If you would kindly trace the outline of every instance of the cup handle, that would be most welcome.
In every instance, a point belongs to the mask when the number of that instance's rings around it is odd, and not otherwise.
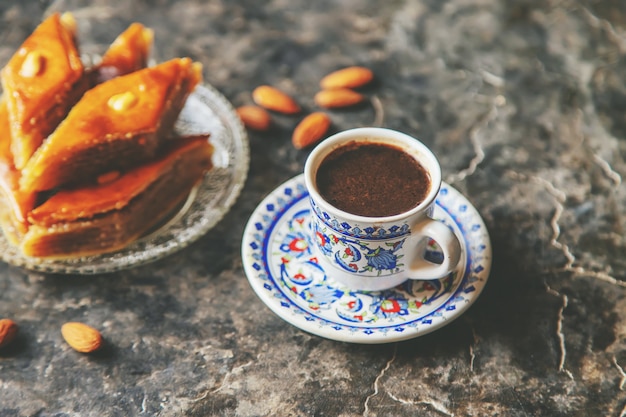
[[[443,253],[443,262],[440,264],[428,261],[424,258],[422,254],[418,254],[409,267],[409,273],[411,279],[425,280],[438,279],[446,276],[454,270],[458,264],[461,254],[461,245],[456,235],[448,226],[441,222],[430,218],[428,218],[416,224],[413,229],[421,242],[426,238],[431,238],[437,242]],[[418,244],[418,248],[422,245]]]

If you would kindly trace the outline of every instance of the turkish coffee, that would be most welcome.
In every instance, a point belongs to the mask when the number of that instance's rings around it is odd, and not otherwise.
[[[429,193],[431,185],[429,173],[415,158],[400,148],[386,143],[353,141],[334,150],[324,158],[316,174],[316,186],[321,196],[330,204],[341,210],[352,214],[369,217],[385,217],[403,213],[419,205]]]

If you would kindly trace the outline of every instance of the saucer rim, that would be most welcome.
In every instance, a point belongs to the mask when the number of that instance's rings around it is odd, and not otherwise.
[[[272,258],[264,250],[275,229],[280,226],[285,214],[295,206],[306,204],[309,194],[305,187],[302,173],[282,183],[264,197],[252,213],[244,230],[241,253],[245,273],[249,283],[255,293],[272,312],[288,323],[308,333],[332,340],[351,343],[376,344],[404,341],[428,334],[450,323],[467,311],[482,293],[490,274],[492,259],[492,248],[487,229],[482,218],[476,209],[463,194],[444,181],[439,192],[451,193],[451,198],[462,201],[464,210],[475,226],[479,225],[480,239],[474,238],[470,242],[460,213],[454,213],[440,201],[441,195],[437,195],[436,204],[445,214],[463,239],[463,249],[464,265],[459,267],[462,277],[453,287],[449,297],[436,309],[406,323],[398,323],[387,326],[372,326],[367,324],[335,322],[306,311],[276,285],[276,279],[265,262],[265,258]],[[474,288],[461,305],[435,323],[424,325],[421,321],[445,310],[471,282]],[[472,271],[475,253],[471,245],[481,244],[480,271]],[[288,201],[270,216],[265,208],[275,200]],[[253,266],[255,250],[265,254],[260,261],[263,265],[263,271],[256,270]],[[270,281],[275,290],[270,292],[265,288],[263,279],[259,276],[259,272],[266,272],[270,274]],[[273,291],[278,291],[289,304],[289,308],[285,309]],[[262,248],[254,249],[250,246],[255,240],[263,244]],[[289,188],[294,189],[293,195],[288,195],[283,192]],[[263,228],[258,230],[259,219],[263,219]],[[314,321],[307,321],[305,315],[314,316]],[[262,239],[255,238],[261,232]],[[294,308],[303,312],[293,312]],[[341,327],[343,331],[334,328]]]

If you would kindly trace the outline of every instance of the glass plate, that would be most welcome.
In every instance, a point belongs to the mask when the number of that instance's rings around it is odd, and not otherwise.
[[[0,232],[0,259],[12,265],[43,272],[73,274],[96,274],[116,271],[158,260],[189,245],[216,225],[230,209],[239,195],[246,179],[249,166],[249,146],[246,133],[232,106],[225,97],[208,84],[196,88],[187,101],[174,128],[178,133],[188,135],[210,133],[210,141],[215,147],[213,158],[214,168],[205,175],[203,180],[190,194],[186,201],[176,213],[156,230],[137,240],[122,250],[107,254],[60,260],[50,260],[23,256]]]

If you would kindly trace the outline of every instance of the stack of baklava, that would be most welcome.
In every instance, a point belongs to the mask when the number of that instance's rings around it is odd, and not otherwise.
[[[78,51],[76,23],[72,14],[51,14],[24,42],[0,73],[3,93],[0,99],[0,224],[7,239],[27,256],[51,258],[70,258],[115,251],[125,247],[164,220],[185,198],[211,167],[212,147],[207,136],[184,137],[174,133],[174,125],[188,97],[202,79],[201,66],[187,58],[178,58],[150,67],[146,63],[154,40],[152,31],[135,22],[115,40],[97,64],[86,68]]]

